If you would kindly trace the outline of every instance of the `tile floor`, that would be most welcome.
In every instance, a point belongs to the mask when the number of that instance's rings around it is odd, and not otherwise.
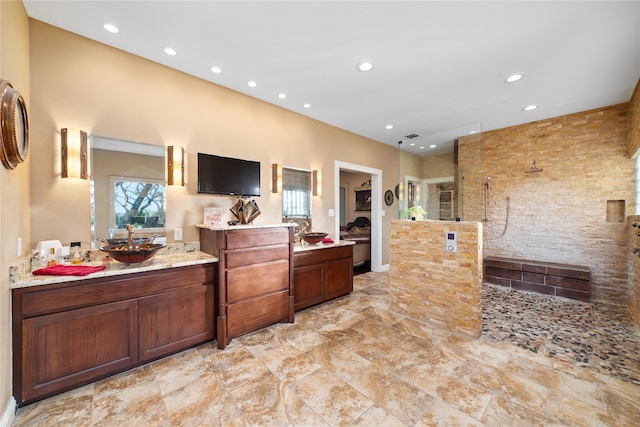
[[[294,324],[279,324],[233,340],[225,350],[217,350],[212,342],[20,409],[15,420],[14,426],[325,426],[337,425],[388,426],[638,426],[640,422],[640,387],[638,383],[638,331],[614,315],[612,321],[596,307],[566,306],[543,300],[538,304],[534,295],[485,287],[484,296],[496,306],[485,314],[485,333],[478,341],[453,335],[387,311],[386,299],[388,273],[367,273],[354,277],[354,294],[298,313]],[[547,310],[553,317],[536,332],[534,322],[541,317],[533,310]],[[577,319],[563,336],[564,315]],[[611,363],[613,354],[623,355],[629,351],[635,353]],[[591,353],[581,356],[582,344],[593,347]],[[623,334],[626,340],[609,341],[604,338]],[[506,327],[524,326],[520,333]],[[578,335],[573,330],[582,324]],[[623,369],[608,369],[623,364]],[[587,310],[598,314],[586,316]]]

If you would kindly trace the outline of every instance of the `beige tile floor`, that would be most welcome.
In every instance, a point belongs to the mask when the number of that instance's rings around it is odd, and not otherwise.
[[[234,340],[225,350],[217,350],[215,344],[209,343],[20,409],[15,420],[14,426],[358,426],[640,426],[640,387],[569,360],[562,360],[521,348],[515,344],[484,337],[476,340],[455,336],[388,311],[385,295],[388,281],[387,273],[367,273],[354,277],[354,294],[298,313],[294,324],[278,324]]]

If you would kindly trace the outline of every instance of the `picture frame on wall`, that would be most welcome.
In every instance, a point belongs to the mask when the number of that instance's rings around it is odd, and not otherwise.
[[[362,190],[358,191],[355,191],[355,198],[356,196],[355,205],[355,211],[371,211],[371,190]]]

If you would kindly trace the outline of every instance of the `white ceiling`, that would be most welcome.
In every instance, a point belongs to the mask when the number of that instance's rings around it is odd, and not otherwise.
[[[527,2],[443,1],[88,1],[24,0],[28,16],[363,136],[395,146],[399,140],[405,140],[403,148],[421,154],[450,149],[452,140],[473,130],[486,131],[628,101],[640,76],[640,1]],[[375,63],[373,71],[365,73],[356,70],[356,64],[365,60]],[[514,72],[525,72],[525,78],[510,85],[503,80]],[[101,27],[106,22],[116,25],[121,32],[112,35]],[[165,46],[177,50],[175,57],[163,53]],[[540,105],[535,111],[523,111],[524,105]],[[211,73],[211,66],[221,67],[222,74]],[[405,136],[414,133],[422,136],[409,141]],[[249,79],[258,83],[254,89],[247,85]],[[281,92],[288,94],[284,100],[276,97]]]

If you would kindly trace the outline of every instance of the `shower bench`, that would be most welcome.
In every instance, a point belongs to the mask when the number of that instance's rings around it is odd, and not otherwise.
[[[590,271],[589,267],[584,266],[496,257],[491,256],[484,258],[484,282],[516,289],[568,298],[583,301],[590,301]]]

